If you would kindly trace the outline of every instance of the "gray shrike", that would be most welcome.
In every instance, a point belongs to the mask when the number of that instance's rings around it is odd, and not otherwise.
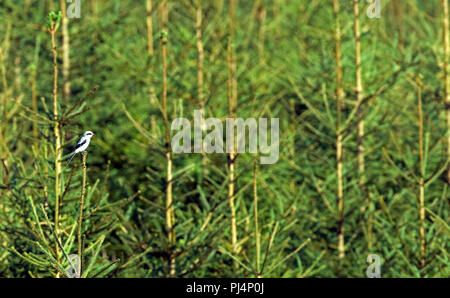
[[[66,165],[67,166],[75,156],[78,153],[83,152],[86,150],[90,143],[91,137],[95,134],[90,131],[86,131],[76,145],[74,153],[72,155]]]

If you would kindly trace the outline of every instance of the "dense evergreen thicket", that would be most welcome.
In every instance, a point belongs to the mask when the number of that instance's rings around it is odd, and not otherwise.
[[[376,7],[361,0],[213,0],[101,0],[81,1],[80,18],[66,18],[70,4],[63,0],[1,0],[0,9],[0,277],[66,277],[70,272],[90,277],[365,277],[370,253],[381,257],[381,277],[449,277],[450,94],[448,0],[380,0],[380,16],[375,18]],[[194,110],[202,110],[206,118],[215,117],[225,123],[225,118],[280,118],[279,160],[274,164],[260,164],[260,153],[195,153],[175,154],[170,147],[172,120],[179,117],[194,120]],[[65,161],[86,129],[96,133],[86,154],[78,154],[68,167]],[[80,256],[81,271],[73,264]]]

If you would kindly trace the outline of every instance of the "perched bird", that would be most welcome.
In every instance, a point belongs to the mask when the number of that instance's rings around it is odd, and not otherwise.
[[[94,133],[90,131],[86,131],[78,142],[72,155],[66,165],[67,166],[75,156],[78,153],[86,151],[86,150],[90,143],[91,138],[94,134]]]

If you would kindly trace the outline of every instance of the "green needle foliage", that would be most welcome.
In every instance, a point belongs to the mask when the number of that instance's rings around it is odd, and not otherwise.
[[[53,0],[2,0],[0,12],[0,277],[73,277],[73,271],[83,278],[101,277],[366,277],[367,255],[376,253],[381,259],[381,277],[449,277],[450,193],[446,170],[450,168],[445,100],[448,93],[448,38],[442,1],[382,0],[380,18],[368,18],[366,1],[343,0],[213,1],[187,0],[104,0],[82,1],[80,18],[67,19],[60,2]],[[203,110],[205,117],[280,118],[280,158],[274,165],[259,164],[259,154],[176,154],[170,151],[171,121],[179,116],[192,120],[194,110]],[[77,155],[68,167],[65,162],[82,133],[89,129],[95,133],[87,154]],[[364,168],[359,163],[361,143],[364,150]],[[364,121],[363,136],[358,126]]]

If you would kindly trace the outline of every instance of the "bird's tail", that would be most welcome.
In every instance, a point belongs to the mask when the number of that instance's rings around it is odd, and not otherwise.
[[[66,165],[67,166],[68,166],[72,159],[75,157],[76,153],[75,151],[68,161]]]

